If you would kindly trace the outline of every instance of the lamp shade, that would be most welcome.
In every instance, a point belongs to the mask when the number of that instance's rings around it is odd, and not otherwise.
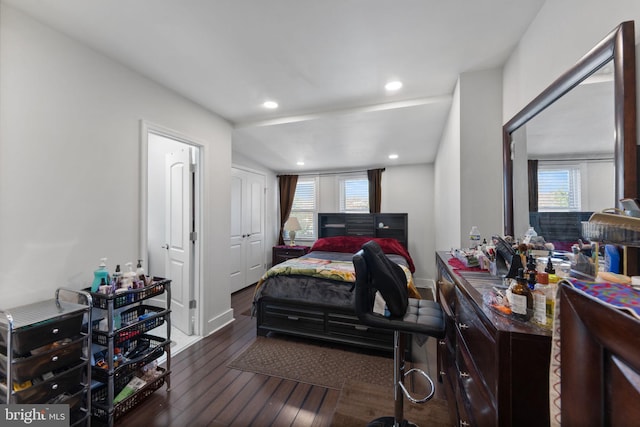
[[[298,220],[298,218],[294,217],[289,217],[287,221],[285,222],[284,229],[286,231],[298,231],[302,229]]]

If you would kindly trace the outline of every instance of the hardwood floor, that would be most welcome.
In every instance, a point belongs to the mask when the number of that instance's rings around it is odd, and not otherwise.
[[[245,314],[251,307],[253,288],[249,287],[232,295],[231,304],[234,310],[236,320],[218,332],[197,342],[171,359],[171,392],[164,386],[117,422],[116,426],[174,426],[178,427],[225,426],[329,426],[339,398],[340,391],[227,368],[227,363],[236,357],[256,339],[256,320]],[[435,340],[429,340],[423,355],[417,357],[428,357],[430,362],[422,366],[435,379]],[[393,375],[385,372],[380,375]]]

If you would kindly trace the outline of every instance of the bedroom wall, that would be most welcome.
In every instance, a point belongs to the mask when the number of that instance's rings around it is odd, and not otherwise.
[[[109,266],[139,257],[140,208],[140,119],[146,120],[203,141],[204,193],[203,255],[204,259],[203,292],[199,297],[200,306],[205,313],[202,331],[206,334],[231,321],[228,275],[215,274],[228,266],[230,176],[231,164],[231,127],[226,121],[117,63],[10,7],[0,3],[0,278],[3,308],[54,297],[55,288],[62,286],[78,289],[88,286],[101,257],[108,257]]]
[[[436,278],[435,265],[435,224],[433,204],[434,196],[434,164],[420,164],[406,166],[386,167],[382,180],[382,192],[381,211],[392,213],[408,213],[408,249],[416,268],[414,275],[416,286],[421,287],[429,286],[429,280]]]
[[[461,151],[460,135],[461,131],[460,126],[460,80],[458,79],[453,93],[452,102],[448,117],[438,149],[434,166],[434,196],[435,246],[436,250],[449,250],[459,245],[461,238],[460,230],[461,212],[460,161]]]
[[[436,250],[449,250],[453,248],[468,247],[468,233],[473,225],[477,225],[483,238],[487,238],[502,231],[502,214],[501,105],[502,97],[501,92],[502,76],[500,68],[481,71],[462,73],[457,82],[447,123],[440,143],[435,165],[435,222]]]
[[[477,226],[483,238],[489,239],[492,235],[501,234],[503,230],[502,209],[503,204],[502,187],[502,68],[461,73],[460,78],[460,150],[461,154],[460,175],[461,194],[460,247],[468,247],[468,235],[473,225]]]

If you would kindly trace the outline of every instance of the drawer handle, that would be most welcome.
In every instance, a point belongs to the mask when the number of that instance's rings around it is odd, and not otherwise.
[[[51,358],[51,362],[57,362],[58,360],[58,356],[56,355]]]
[[[299,317],[293,316],[288,316],[286,317],[290,320],[295,320],[295,321],[299,320]]]
[[[446,341],[444,340],[440,340],[438,341],[439,345],[443,346],[446,345]]]
[[[59,333],[59,329],[58,328],[54,328],[53,330],[52,328],[52,334],[57,334]]]
[[[461,330],[467,329],[470,327],[467,324],[463,323],[459,323],[458,325]]]
[[[354,325],[354,329],[362,331],[364,331],[368,330],[368,327],[363,325]]]
[[[58,384],[55,384],[55,383],[51,385],[51,389],[53,390],[57,390],[58,388]]]
[[[463,371],[459,373],[460,377],[461,378],[468,378],[470,377],[469,373]]]

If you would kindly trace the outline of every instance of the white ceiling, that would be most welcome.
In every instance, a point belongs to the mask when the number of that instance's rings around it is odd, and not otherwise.
[[[277,172],[336,170],[432,162],[445,124],[457,78],[460,73],[502,66],[545,0],[126,0],[1,0],[148,77],[225,118],[234,125],[233,150]],[[383,85],[392,79],[402,80],[405,86],[394,94],[386,94]],[[281,107],[272,112],[260,106],[267,98],[277,101]],[[398,153],[398,160],[388,160],[389,153]],[[295,166],[300,159],[305,166]]]

